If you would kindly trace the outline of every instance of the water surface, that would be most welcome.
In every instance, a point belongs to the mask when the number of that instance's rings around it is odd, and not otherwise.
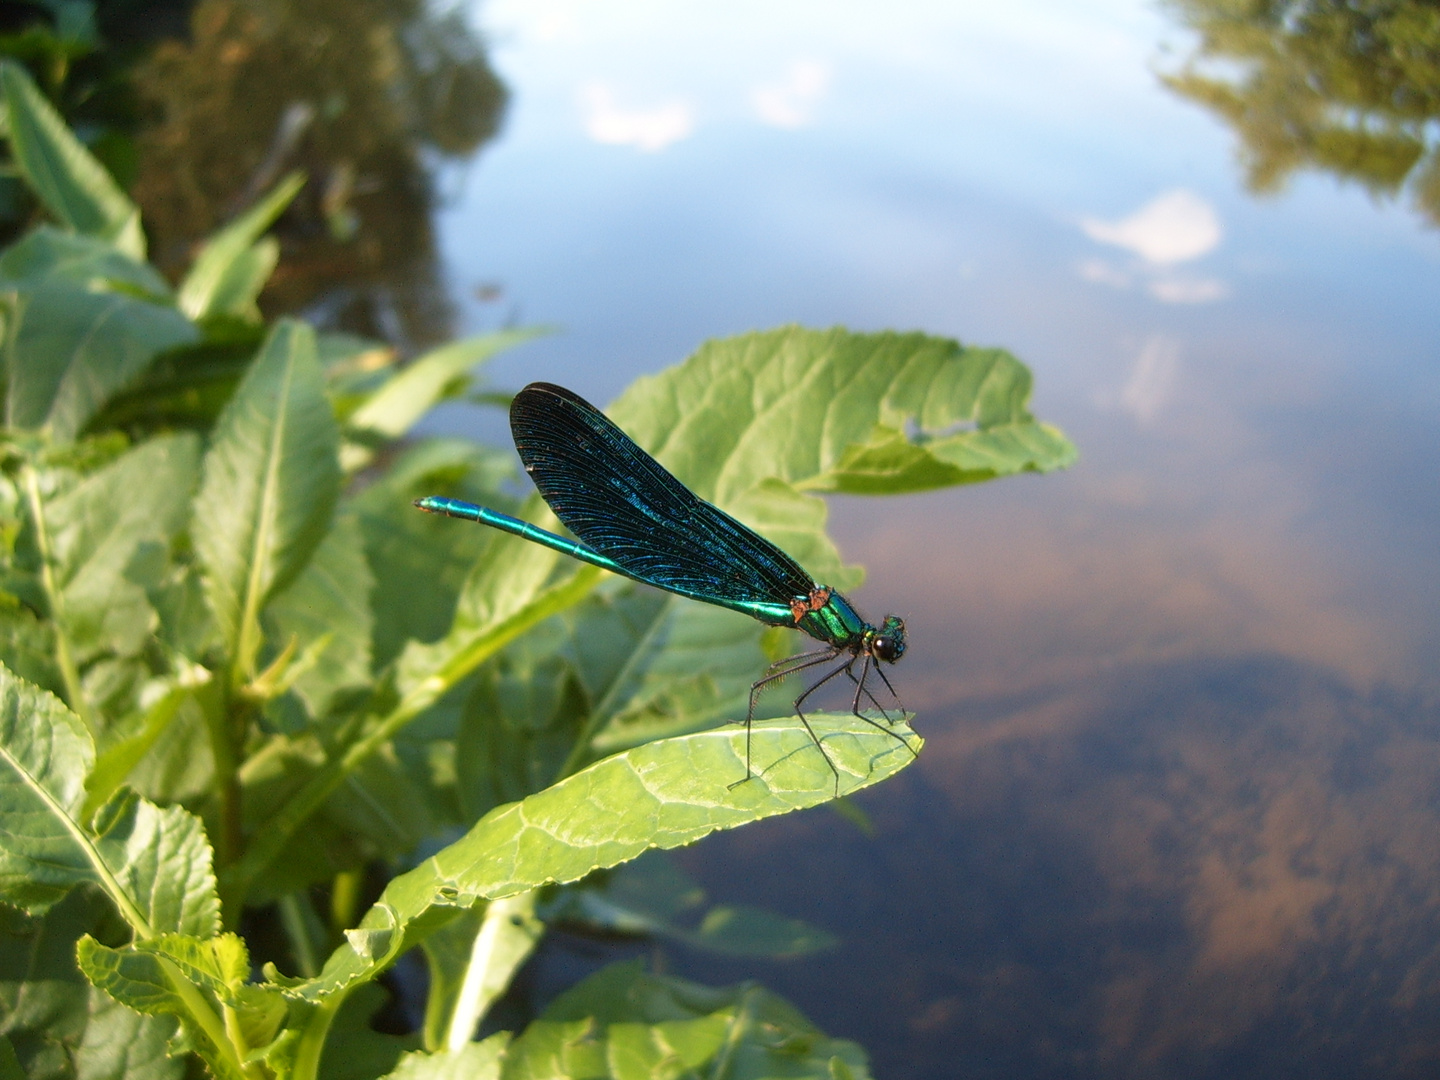
[[[1072,471],[902,499],[830,501],[843,554],[870,569],[860,606],[904,614],[914,642],[896,679],[930,744],[915,769],[863,798],[878,827],[873,839],[815,812],[712,838],[682,856],[716,899],[764,904],[840,934],[840,952],[791,964],[727,965],[671,949],[672,968],[713,982],[758,975],[831,1032],[864,1042],[881,1077],[1429,1075],[1440,1052],[1440,529],[1439,235],[1407,205],[1307,172],[1267,200],[1246,194],[1230,130],[1159,83],[1190,45],[1163,10],[1134,2],[897,5],[499,2],[473,10],[514,99],[504,132],[479,164],[443,171],[437,245],[464,330],[516,321],[556,323],[564,332],[496,361],[490,375],[503,386],[550,378],[601,402],[712,337],[788,323],[920,330],[1011,349],[1035,370],[1037,414],[1062,426],[1082,450]],[[455,411],[440,424],[502,442],[503,421]]]

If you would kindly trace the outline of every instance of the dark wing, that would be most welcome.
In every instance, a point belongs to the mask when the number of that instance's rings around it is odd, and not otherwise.
[[[548,383],[533,383],[517,394],[509,411],[514,441],[527,472],[555,514],[575,536],[640,579],[666,589],[733,607],[746,604],[788,605],[791,598],[809,596],[815,580],[782,550],[690,491],[593,406],[566,389]]]

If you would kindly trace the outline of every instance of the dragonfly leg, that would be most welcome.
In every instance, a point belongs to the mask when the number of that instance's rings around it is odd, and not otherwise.
[[[853,677],[852,668],[859,654],[852,654],[850,658],[827,673],[804,691],[794,702],[794,709],[834,776],[835,782],[835,796],[839,797],[839,773],[837,768],[815,733],[803,711],[802,706],[806,699],[827,682],[843,672]]]
[[[898,699],[878,663],[874,662],[870,654],[865,654],[860,677],[856,677],[851,669],[853,662],[844,669],[856,684],[856,689],[852,704],[852,711],[854,715],[894,738],[918,759],[918,755],[905,738],[894,732],[887,713],[865,686],[865,682],[871,671],[880,676],[893,696]],[[887,724],[883,727],[860,712],[859,706],[862,693],[881,711]]]
[[[746,719],[746,775],[740,780],[728,785],[731,789],[751,779],[753,775],[751,760],[751,739],[753,716],[758,700],[759,693],[768,685],[782,680],[792,674],[829,661],[839,654],[837,649],[826,649],[788,657],[771,665],[763,677],[752,684]]]
[[[852,705],[852,710],[856,715],[860,715],[859,708],[860,697],[862,693],[881,713],[886,722],[890,723],[888,712],[878,701],[865,685],[865,681],[868,676],[868,670],[872,662],[870,657],[866,655],[861,675],[857,678],[851,669],[847,669],[846,673],[856,685],[856,691]],[[878,664],[874,669],[879,673]]]

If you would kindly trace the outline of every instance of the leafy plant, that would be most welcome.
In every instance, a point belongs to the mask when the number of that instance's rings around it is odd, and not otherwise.
[[[867,1076],[862,1050],[824,1035],[783,1001],[752,984],[720,991],[615,964],[570,989],[520,1032],[473,1041],[480,1022],[553,921],[665,937],[736,955],[795,954],[831,944],[819,930],[748,908],[711,908],[692,926],[698,891],[651,851],[831,800],[832,775],[793,716],[756,725],[754,782],[726,786],[744,773],[742,715],[750,683],[785,636],[735,614],[638,588],[514,538],[415,513],[411,498],[438,491],[512,507],[510,455],[451,438],[397,442],[434,403],[467,390],[474,366],[525,332],[460,341],[400,367],[384,348],[284,321],[265,329],[254,304],[275,257],[262,232],[299,185],[292,180],[213,238],[176,289],[146,264],[140,217],[16,67],[0,67],[5,126],[25,180],[54,219],[0,254],[5,426],[0,442],[0,703],[0,1075],[177,1078],[192,1054],[216,1077]],[[632,385],[611,414],[695,490],[773,536],[825,580],[846,588],[859,582],[825,535],[821,492],[912,491],[1068,464],[1074,450],[1026,411],[1030,375],[1010,355],[916,334],[858,334],[790,328],[707,344],[680,366]],[[913,760],[893,738],[843,714],[811,717],[850,793],[882,780]],[[424,1025],[410,1037],[380,1035],[365,1023],[384,996],[375,980],[417,945],[430,970]]]

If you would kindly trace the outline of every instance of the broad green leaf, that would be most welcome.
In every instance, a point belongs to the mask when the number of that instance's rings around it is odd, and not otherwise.
[[[242,938],[232,933],[222,933],[204,940],[186,935],[168,934],[135,943],[134,950],[165,959],[192,984],[203,989],[230,1008],[241,1010],[259,1006],[267,1012],[273,1011],[262,1004],[269,995],[273,1003],[283,1000],[275,989],[248,984],[251,967],[248,950]]]
[[[127,389],[115,395],[91,423],[98,430],[167,431],[179,428],[210,430],[251,365],[261,340],[257,333],[254,340],[205,340],[161,354]]]
[[[30,607],[21,605],[12,595],[0,594],[0,663],[25,680],[57,694],[63,691],[63,681],[55,662],[54,625],[36,616]]]
[[[102,738],[103,747],[86,781],[87,797],[81,813],[81,820],[86,820],[127,781],[133,771],[171,727],[183,706],[191,700],[196,686],[209,677],[208,669],[198,666],[168,687],[148,707],[125,722],[107,730]],[[187,764],[192,764],[194,755],[187,755]]]
[[[42,912],[81,881],[94,880],[96,869],[93,847],[74,819],[84,801],[84,780],[94,760],[93,744],[82,722],[54,696],[24,683],[8,671],[0,668],[0,811],[8,825],[0,835],[0,899],[32,912]]]
[[[129,1009],[151,1016],[175,1016],[185,1028],[188,1046],[198,1052],[217,1080],[246,1080],[224,1028],[196,987],[185,980],[179,969],[160,953],[135,946],[112,948],[101,944],[88,935],[80,940],[76,952],[80,968],[95,986]],[[193,946],[197,952],[204,949],[204,942],[195,941]]]
[[[206,592],[234,661],[233,673],[238,679],[250,676],[260,641],[258,617],[268,597],[295,578],[326,534],[339,489],[338,431],[325,393],[312,330],[300,323],[286,320],[277,325],[219,419],[204,465],[204,478],[196,501],[192,531],[195,547],[206,572]]]
[[[100,874],[101,882],[115,899],[116,887],[137,907],[151,931],[159,933],[185,933],[207,938],[219,931],[220,912],[209,844],[200,818],[177,806],[162,808],[124,792],[100,810],[95,819],[95,847],[112,882]]]
[[[369,688],[373,621],[370,599],[375,583],[366,559],[361,529],[353,515],[339,515],[300,575],[267,605],[265,618],[271,642],[283,649],[294,638],[298,642],[297,655],[304,656],[316,649],[313,664],[295,679],[292,689],[301,697],[312,719],[325,716],[336,693],[348,688]]]
[[[695,1069],[712,1059],[723,1044],[731,1026],[729,1016],[723,1013],[691,1020],[663,1021],[654,1025],[639,1023],[613,1023],[606,1030],[606,1056],[610,1074],[617,1080],[649,1080],[657,1076],[673,1076],[677,1071]]]
[[[185,1061],[170,1055],[168,1045],[176,1025],[167,1017],[157,1017],[140,1014],[117,1002],[98,988],[91,989],[90,1011],[84,1035],[75,1055],[75,1080],[177,1080],[185,1074]]]
[[[213,748],[203,709],[193,691],[186,691],[170,720],[148,750],[130,769],[124,779],[125,784],[149,800],[164,805],[195,799],[211,789],[214,776]],[[124,753],[120,744],[107,744],[92,774],[97,784],[104,783],[111,775],[108,770],[122,763],[109,757],[112,748],[117,755]],[[191,682],[197,690],[209,673],[193,672],[181,681]],[[142,741],[147,738],[143,728],[138,732],[131,728],[126,734],[137,734]]]
[[[459,590],[494,538],[492,529],[453,529],[454,522],[415,510],[413,499],[438,491],[505,509],[512,499],[501,493],[500,486],[514,475],[511,455],[450,438],[421,442],[402,455],[386,473],[349,503],[358,516],[364,533],[367,558],[374,573],[374,658],[377,666],[390,662],[409,639],[434,643],[452,626]]]
[[[719,990],[676,978],[643,973],[640,962],[629,961],[604,968],[561,995],[508,1048],[503,1079],[606,1076],[619,1080],[649,1080],[657,1076],[705,1075],[750,1080],[779,1077],[832,1080],[835,1061],[857,1080],[868,1080],[870,1075],[864,1050],[849,1041],[829,1038],[783,999],[751,983]],[[596,1054],[603,1067],[597,1072],[579,1071],[594,1064]]]
[[[394,1070],[386,1075],[385,1080],[500,1080],[503,1055],[510,1038],[509,1033],[499,1032],[480,1042],[469,1042],[462,1048],[431,1053],[415,1052],[403,1056]]]
[[[799,490],[894,494],[980,480],[1020,471],[1045,471],[1066,466],[1074,459],[1074,447],[1055,430],[1035,420],[1026,407],[1032,386],[1028,369],[1002,350],[964,347],[952,340],[917,334],[856,334],[838,328],[821,331],[790,327],[705,343],[688,361],[663,373],[637,380],[609,411],[610,417],[697,493],[724,508],[765,479],[775,479]]]
[[[93,746],[81,722],[59,700],[0,669],[0,809],[8,824],[0,836],[0,898],[30,911],[43,911],[80,882],[92,882],[104,889],[136,933],[183,932],[207,936],[218,931],[219,912],[209,848],[200,820],[178,806],[162,809],[132,796],[118,797],[99,812],[92,832],[77,818],[84,801],[84,780],[94,760]]]
[[[579,604],[563,613],[545,633],[532,633],[510,647],[481,677],[463,718],[457,761],[464,797],[479,798],[480,807],[520,797],[548,784],[567,755],[583,720],[588,720],[596,753],[608,753],[658,737],[682,734],[745,714],[751,685],[771,659],[761,648],[763,628],[746,616],[613,579]],[[805,561],[817,578],[847,589],[860,580],[858,568],[845,567],[824,532],[825,505],[775,482],[765,482],[750,491],[730,508]],[[573,673],[585,691],[583,702],[559,699],[567,673]],[[779,713],[788,698],[778,689],[769,699]],[[804,651],[806,640],[796,634],[787,651]],[[481,795],[484,788],[493,789],[493,799]]]
[[[142,260],[145,256],[145,244],[138,211],[102,166],[66,126],[64,120],[34,84],[21,66],[11,61],[0,61],[0,87],[3,91],[11,154],[22,176],[36,197],[62,224],[76,232],[101,237],[132,258]]]
[[[445,637],[432,645],[410,642],[397,661],[397,684],[403,694],[421,692],[432,701],[524,630],[562,609],[584,592],[599,579],[599,573],[584,567],[570,579],[566,591],[550,583],[560,557],[555,552],[504,534],[491,542],[484,560],[476,564],[461,591],[453,624]]]
[[[596,1038],[596,1025],[587,1018],[563,1022],[536,1020],[508,1049],[501,1075],[503,1080],[599,1080],[609,1077],[604,1042]]]
[[[131,656],[145,646],[156,621],[144,586],[160,584],[146,580],[143,564],[147,548],[154,548],[156,569],[163,568],[172,538],[185,524],[199,472],[199,442],[192,434],[155,438],[126,453],[44,507],[55,559],[57,584],[62,596],[66,631],[81,662],[103,650]]]
[[[228,314],[244,318],[258,317],[255,302],[278,257],[278,247],[273,241],[262,246],[257,241],[289,204],[306,181],[302,173],[290,173],[266,196],[209,239],[199,253],[179,289],[177,301],[180,310],[193,319],[199,320],[217,314]]]
[[[384,858],[399,862],[437,832],[437,807],[432,793],[397,759],[393,746],[382,748],[362,761],[332,795],[324,812],[340,831],[348,833]]]
[[[652,848],[672,848],[695,842],[709,833],[826,802],[833,797],[834,776],[798,719],[756,723],[751,747],[755,776],[744,784],[746,732],[739,726],[654,742],[603,760],[535,795],[492,811],[464,837],[408,873],[394,879],[345,945],[332,956],[320,977],[295,992],[315,999],[378,971],[403,951],[413,924],[436,908],[467,908],[478,899],[510,896],[548,883],[578,880],[595,869],[618,865]],[[876,783],[914,761],[914,753],[898,741],[913,736],[908,727],[896,724],[892,735],[854,718],[816,714],[810,722],[841,775],[840,789],[848,793]],[[919,739],[907,744],[918,751]]]
[[[465,379],[473,368],[497,353],[529,340],[543,332],[537,328],[496,332],[461,340],[441,347],[421,356],[393,375],[350,416],[347,426],[391,439],[407,433],[416,421],[444,398],[457,381]]]
[[[166,303],[171,297],[171,286],[160,273],[147,263],[134,260],[106,242],[91,236],[65,232],[44,224],[32,230],[0,253],[0,279],[24,287],[50,282],[67,282],[92,292],[107,291],[128,293],[142,299]]]
[[[524,635],[479,672],[461,710],[456,742],[455,767],[460,806],[467,822],[473,822],[500,804],[517,801],[548,786],[560,775],[592,710],[591,697],[585,692],[565,651],[570,639],[567,629],[574,611],[610,610],[594,593],[575,607]],[[591,617],[587,624],[598,631],[601,642],[616,642],[622,651],[627,639],[614,623]],[[622,656],[614,662],[617,669],[623,666]]]
[[[108,902],[97,891],[77,889],[41,917],[27,917],[7,908],[0,917],[0,1030],[6,1033],[28,1080],[178,1080],[184,1074],[184,1062],[166,1055],[166,1044],[175,1027],[172,1019],[137,1015],[88,983],[76,964],[76,944],[86,933],[123,934]]]
[[[133,382],[160,352],[197,341],[199,331],[175,310],[116,292],[98,293],[58,280],[20,292],[13,309],[15,323],[5,341],[5,369],[7,373],[6,424],[16,428],[46,428],[57,441],[73,440],[109,399]]]
[[[544,913],[547,921],[558,918],[568,922],[579,922],[607,932],[656,936],[698,949],[727,956],[794,957],[833,948],[838,942],[832,935],[807,923],[752,907],[724,905],[706,909],[696,926],[687,914],[704,906],[705,893],[661,852],[652,852],[616,869],[599,885],[582,884],[568,890],[558,906]]]

